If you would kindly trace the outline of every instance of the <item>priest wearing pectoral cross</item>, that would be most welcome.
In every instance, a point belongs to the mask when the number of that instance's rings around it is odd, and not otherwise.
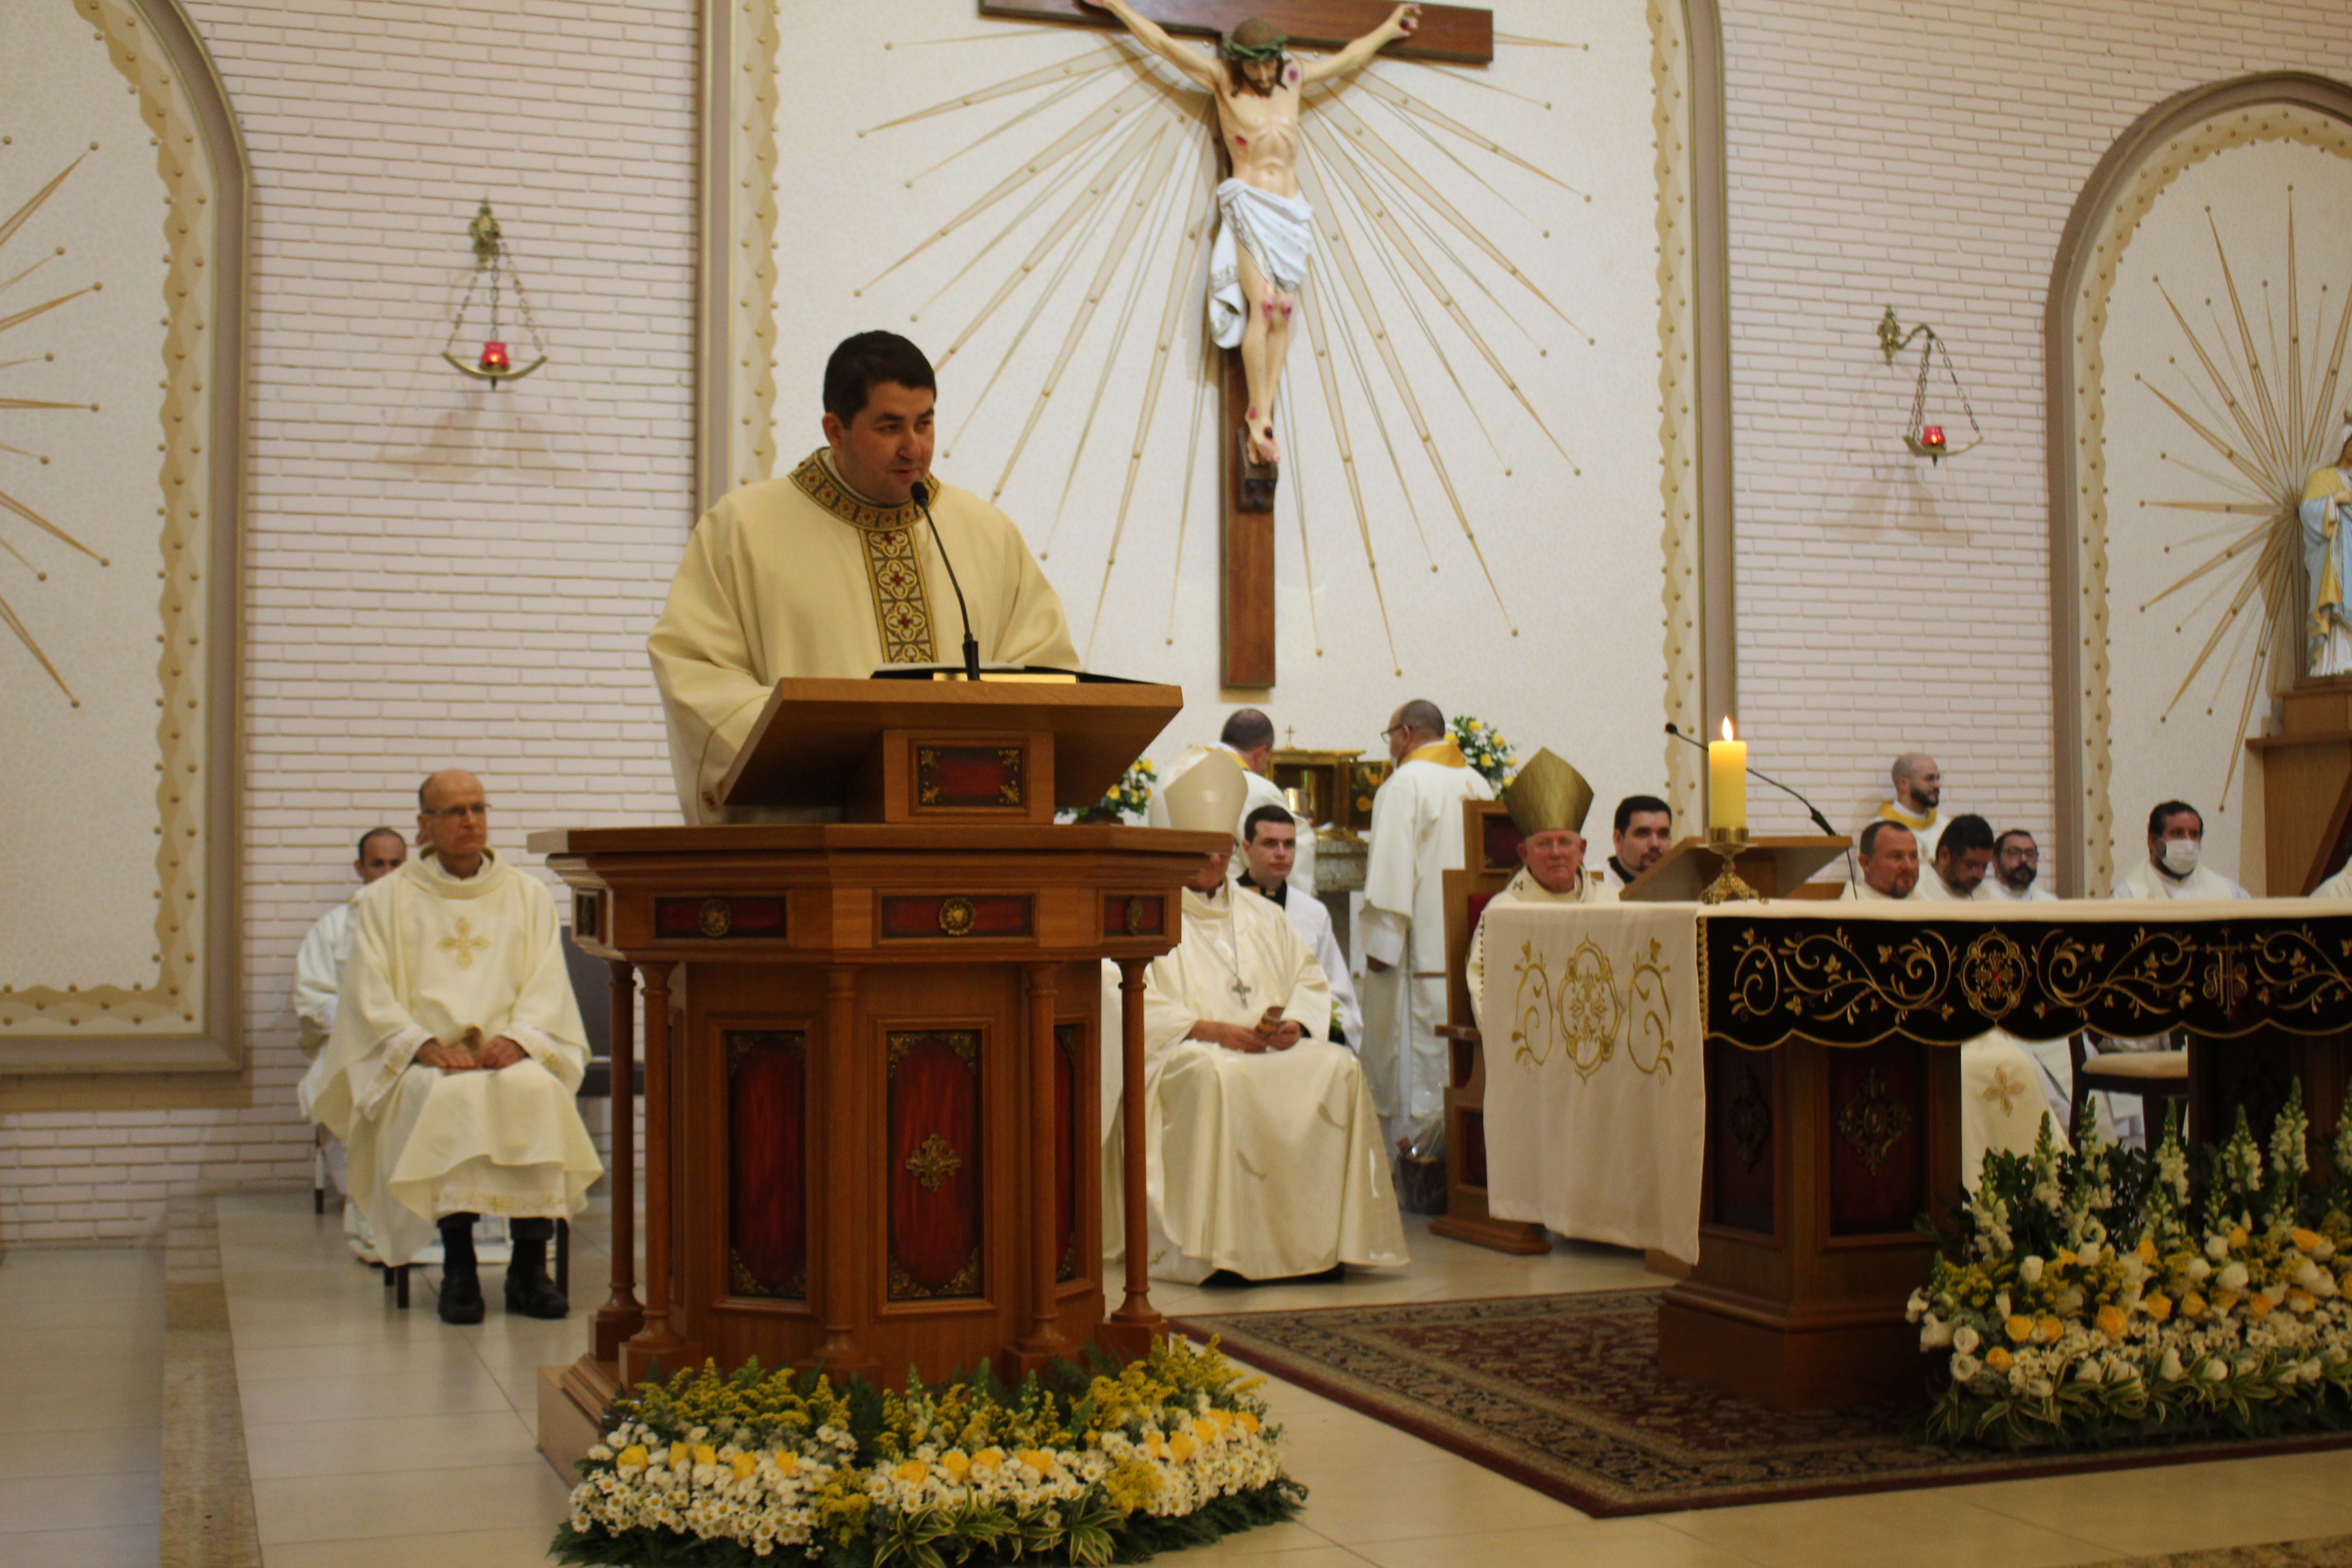
[[[1519,852],[1523,868],[1485,907],[1518,903],[1601,904],[1619,902],[1619,889],[1589,874],[1583,863],[1588,847],[1581,831],[1593,800],[1592,789],[1578,770],[1547,749],[1539,749],[1503,792],[1503,800],[1522,837]],[[1465,963],[1465,976],[1474,1016],[1483,1021],[1483,990],[1486,963],[1484,911],[1471,941]]]
[[[875,331],[847,338],[831,354],[824,382],[823,446],[785,477],[746,486],[725,497],[698,522],[647,648],[667,712],[673,770],[682,809],[690,824],[728,819],[717,795],[777,680],[786,678],[864,679],[887,664],[929,664],[953,658],[966,631],[948,572],[951,561],[982,662],[1075,669],[1078,662],[1062,605],[1012,521],[985,500],[931,475],[936,389],[932,365],[908,340]]]
[[[1389,1183],[1377,1115],[1354,1055],[1328,1039],[1333,1001],[1324,974],[1283,912],[1262,897],[1228,881],[1229,847],[1205,856],[1186,887],[1179,946],[1150,965],[1145,979],[1147,1174],[1153,1275],[1192,1284],[1219,1273],[1255,1281],[1327,1273],[1344,1265],[1398,1266],[1408,1261],[1395,1198]],[[1245,801],[1242,766],[1222,751],[1202,759],[1163,790],[1172,827],[1232,835]]]
[[[318,1068],[317,1116],[349,1144],[352,1194],[370,1221],[383,1262],[405,1266],[438,1234],[446,1255],[438,1313],[448,1323],[478,1323],[485,1314],[472,1244],[475,1221],[483,1213],[508,1217],[514,1248],[504,1288],[509,1312],[561,1319],[568,1306],[545,1270],[554,1220],[578,1214],[603,1167],[576,1108],[589,1049],[564,962],[553,902],[543,883],[507,863],[487,846],[488,809],[479,780],[459,770],[436,773],[419,790],[420,855],[367,888],[353,905],[352,946],[340,975],[338,1009]]]

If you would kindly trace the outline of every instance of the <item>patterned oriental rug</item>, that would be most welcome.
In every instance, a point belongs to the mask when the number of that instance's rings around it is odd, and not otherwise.
[[[1645,1289],[1290,1311],[1185,1316],[1175,1326],[1196,1339],[1219,1338],[1227,1354],[1445,1448],[1600,1518],[2352,1446],[2352,1435],[2182,1442],[2066,1455],[2016,1455],[1988,1449],[1953,1453],[1911,1436],[1919,1408],[1890,1405],[1827,1412],[1781,1413],[1662,1375],[1655,1367],[1657,1289]]]

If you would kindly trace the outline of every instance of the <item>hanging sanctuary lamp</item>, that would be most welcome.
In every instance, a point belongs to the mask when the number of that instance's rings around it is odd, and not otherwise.
[[[1890,305],[1877,325],[1878,341],[1886,363],[1891,365],[1914,340],[1922,340],[1912,403],[1902,437],[1910,455],[1939,464],[1941,458],[1968,451],[1982,441],[1983,436],[1944,340],[1931,326],[1921,322],[1906,332]],[[1969,425],[1970,436],[1964,443],[1953,444],[1942,424],[1928,422],[1927,395],[1933,367],[1939,355],[1945,374]]]
[[[545,363],[544,345],[528,299],[487,197],[468,226],[475,257],[474,269],[453,321],[442,357],[464,375],[488,383],[493,390],[505,382],[527,376]],[[466,325],[478,297],[486,292],[488,319],[478,354],[469,363],[456,351],[460,340],[472,341]],[[506,294],[511,291],[520,335],[514,343],[532,356],[518,366],[503,324]]]

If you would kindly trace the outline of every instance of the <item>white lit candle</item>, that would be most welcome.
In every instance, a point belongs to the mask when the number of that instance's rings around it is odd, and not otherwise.
[[[1710,831],[1735,835],[1747,827],[1747,744],[1734,739],[1733,725],[1727,714],[1722,724],[1723,740],[1708,743],[1709,779],[1708,822]]]

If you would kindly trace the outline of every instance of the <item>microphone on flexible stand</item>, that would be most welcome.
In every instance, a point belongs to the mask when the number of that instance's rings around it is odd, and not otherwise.
[[[910,498],[922,510],[955,595],[963,627],[962,654],[967,679],[977,684],[980,679],[979,647],[970,623],[968,608],[953,566],[939,533],[929,505],[929,490],[923,481],[916,481],[910,488]]]
[[[1818,807],[1793,788],[1750,767],[1743,769],[1749,775],[1787,794],[1806,809],[1812,821],[1825,837],[1839,837],[1832,826]],[[1705,752],[1706,748],[1705,743],[1681,731],[1674,721],[1667,721],[1664,727],[1665,732]],[[1856,880],[1852,847],[1850,843],[1845,853],[1849,862],[1850,883]]]

